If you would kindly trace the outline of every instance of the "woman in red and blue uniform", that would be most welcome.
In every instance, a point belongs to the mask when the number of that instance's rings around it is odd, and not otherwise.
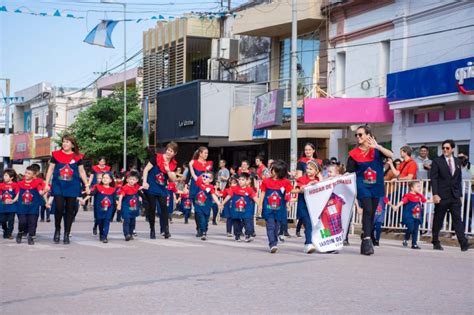
[[[171,142],[166,146],[165,153],[157,153],[147,164],[143,172],[143,186],[148,204],[147,209],[147,216],[150,227],[150,239],[156,239],[155,226],[156,209],[160,209],[160,225],[165,238],[167,239],[172,236],[169,231],[169,218],[167,204],[167,198],[169,194],[167,189],[169,181],[176,181],[176,175],[175,171],[177,166],[177,161],[173,158],[176,156],[178,149],[178,144]]]
[[[349,152],[349,157],[347,163],[347,172],[356,172],[357,196],[360,207],[363,209],[362,222],[361,248],[360,253],[364,255],[370,255],[374,254],[373,244],[371,238],[375,213],[381,197],[385,196],[384,189],[384,158],[390,158],[394,155],[391,151],[379,145],[373,137],[369,127],[367,125],[358,127],[356,135],[358,145],[354,149]]]
[[[292,192],[293,188],[291,183],[287,178],[288,169],[286,164],[283,160],[278,160],[273,163],[271,170],[271,178],[264,179],[260,187],[261,191],[262,191],[259,204],[260,211],[266,222],[266,229],[271,253],[276,253],[278,250],[278,239],[279,229],[282,222],[287,219],[286,195]]]
[[[17,215],[19,220],[17,237],[16,239],[17,243],[21,243],[23,234],[28,234],[28,244],[33,246],[39,215],[39,210],[42,203],[42,194],[44,193],[43,188],[44,188],[43,181],[35,178],[34,177],[35,172],[33,166],[28,166],[26,170],[22,181],[18,183],[19,192],[18,194]]]
[[[55,229],[53,241],[58,244],[60,239],[61,222],[64,214],[65,218],[64,235],[63,244],[70,244],[69,236],[74,218],[74,214],[77,201],[77,197],[81,196],[81,179],[85,187],[85,193],[88,194],[90,193],[87,176],[83,164],[83,155],[79,151],[79,147],[75,139],[69,135],[62,136],[62,149],[52,152],[52,156],[47,173],[46,180],[46,184],[51,183],[51,195],[53,196],[56,207],[55,216]],[[47,184],[46,189],[50,189]]]
[[[297,167],[296,178],[302,177],[306,172],[307,164],[310,161],[316,161],[320,168],[322,164],[322,160],[318,159],[315,145],[311,143],[306,143],[304,147],[304,149],[303,153],[300,158],[297,162]]]
[[[14,169],[9,168],[4,170],[3,175],[3,181],[0,185],[0,223],[3,229],[3,239],[12,239],[12,232],[13,234],[15,216],[17,204],[16,201],[19,191],[19,187],[16,181],[17,175]]]
[[[140,213],[140,202],[141,188],[138,183],[139,179],[139,173],[135,171],[130,171],[127,175],[126,184],[121,187],[119,194],[119,199],[117,209],[121,211],[121,214],[123,222],[123,233],[127,242],[133,239],[133,233],[135,229],[136,223],[136,218]],[[166,212],[168,210],[165,208]]]
[[[213,162],[207,160],[208,156],[208,150],[205,146],[200,146],[194,153],[192,159],[189,163],[189,170],[191,177],[189,187],[189,192],[190,198],[194,201],[199,189],[196,184],[196,182],[199,176],[208,171],[213,172]],[[197,232],[196,237],[200,237],[199,228],[199,224],[197,216],[195,215],[196,228]]]
[[[96,183],[97,185],[97,175],[101,173],[111,172],[111,167],[105,164],[107,162],[105,157],[99,157],[98,164],[93,166],[92,167],[92,171],[89,180],[90,187],[93,187]]]

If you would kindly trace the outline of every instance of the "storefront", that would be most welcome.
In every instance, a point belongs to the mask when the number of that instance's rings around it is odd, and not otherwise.
[[[393,130],[393,145],[395,152],[402,146],[407,144],[415,148],[424,145],[428,146],[432,156],[441,154],[441,142],[446,139],[453,139],[457,145],[455,153],[464,153],[474,158],[474,56],[444,63],[388,74],[387,83],[387,92],[390,108],[395,111],[395,116]]]

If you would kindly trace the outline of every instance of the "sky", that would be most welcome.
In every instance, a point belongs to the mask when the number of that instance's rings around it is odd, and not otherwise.
[[[11,93],[45,81],[57,86],[82,88],[92,82],[99,74],[93,72],[102,72],[123,62],[123,23],[119,23],[113,32],[112,39],[115,49],[90,45],[83,42],[87,34],[103,19],[123,19],[122,6],[115,4],[101,4],[99,0],[82,0],[78,1],[56,0],[0,0],[0,7],[5,5],[9,12],[0,12],[0,78],[9,78],[11,82]],[[220,7],[221,0],[120,0],[127,3],[127,18],[137,19],[160,15],[166,18],[170,15],[178,17],[184,13],[192,11],[203,11],[218,12]],[[137,23],[135,21],[127,22],[127,55],[131,56],[142,48],[142,32],[156,25],[156,19]],[[47,12],[52,15],[57,8],[64,16],[68,13],[86,17],[82,19],[74,19],[63,17],[41,16],[13,13],[18,7],[23,12]],[[137,58],[130,62],[130,67],[137,66],[141,58]],[[233,5],[245,4],[246,0],[232,0]],[[0,95],[4,94],[5,82],[0,82]]]

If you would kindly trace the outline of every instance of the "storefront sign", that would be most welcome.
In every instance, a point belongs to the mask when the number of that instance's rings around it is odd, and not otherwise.
[[[282,124],[282,114],[284,94],[284,90],[274,90],[256,97],[253,110],[253,129],[260,129],[273,126],[280,125]]]
[[[470,57],[463,59],[405,71],[388,74],[387,79],[387,97],[390,102],[411,99],[421,98],[431,96],[455,93],[474,95],[474,57]]]
[[[51,138],[47,137],[48,138],[43,138],[35,140],[35,156],[36,158],[45,157],[49,157],[51,154]]]
[[[182,120],[178,122],[178,125],[180,128],[190,126],[194,126],[195,123],[194,120]]]
[[[11,136],[10,158],[14,160],[25,159],[30,159],[35,156],[34,147],[34,139],[33,134],[29,133],[25,133],[21,134],[16,134]]]
[[[24,127],[23,129],[25,133],[31,132],[31,119],[32,113],[31,111],[27,111],[25,112],[24,113]]]

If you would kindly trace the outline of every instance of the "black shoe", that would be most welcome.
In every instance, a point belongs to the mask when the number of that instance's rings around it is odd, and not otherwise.
[[[51,222],[51,220],[49,218],[45,221],[47,222]]]
[[[108,239],[106,238],[105,238],[101,241],[104,243],[108,243]]]
[[[196,238],[202,237],[203,234],[199,231],[198,231],[195,236],[198,237]]]
[[[420,250],[421,248],[416,244],[415,244],[411,246],[411,250],[412,249]]]
[[[464,252],[470,250],[468,249],[473,247],[473,244],[467,243],[463,246],[461,246],[461,251]]]
[[[165,240],[166,239],[169,239],[171,236],[172,235],[168,232],[167,231],[164,235]]]
[[[302,237],[300,232],[296,232],[296,236],[297,238],[301,238]]]
[[[29,236],[28,237],[28,245],[34,245],[35,243],[33,237]]]
[[[100,243],[101,242],[105,239],[101,236],[99,238]]]
[[[343,242],[343,246],[350,246],[350,244],[348,240],[344,240]]]
[[[125,237],[125,241],[130,241],[132,238],[132,236],[130,235],[126,235]]]
[[[291,238],[291,235],[287,232],[285,232],[284,235],[286,237]]]
[[[213,225],[218,225],[217,222],[213,221],[212,224]]]
[[[22,241],[23,232],[22,234],[22,232],[18,232],[16,237],[16,241],[19,245]]]
[[[408,245],[408,241],[406,240],[405,239],[402,243],[403,247],[407,247]]]
[[[251,236],[255,238],[256,237],[256,233],[254,231],[251,235],[253,235]]]
[[[156,239],[156,235],[155,230],[151,230],[150,233],[150,239]]]
[[[441,245],[440,243],[436,243],[434,244],[433,245],[433,250],[441,250],[441,251],[445,249],[441,246]]]
[[[371,239],[363,239],[361,243],[361,248],[360,252],[362,255],[366,255],[368,256],[374,254],[374,250],[373,246],[372,241]]]
[[[378,240],[374,240],[373,243],[374,246],[379,246],[379,241]]]
[[[97,235],[97,227],[98,226],[94,225],[93,230],[93,235]]]
[[[55,230],[54,236],[53,239],[54,243],[58,244],[60,241],[60,232],[59,230]]]
[[[66,232],[64,236],[63,243],[63,244],[67,245],[70,244],[70,240],[69,233]]]

